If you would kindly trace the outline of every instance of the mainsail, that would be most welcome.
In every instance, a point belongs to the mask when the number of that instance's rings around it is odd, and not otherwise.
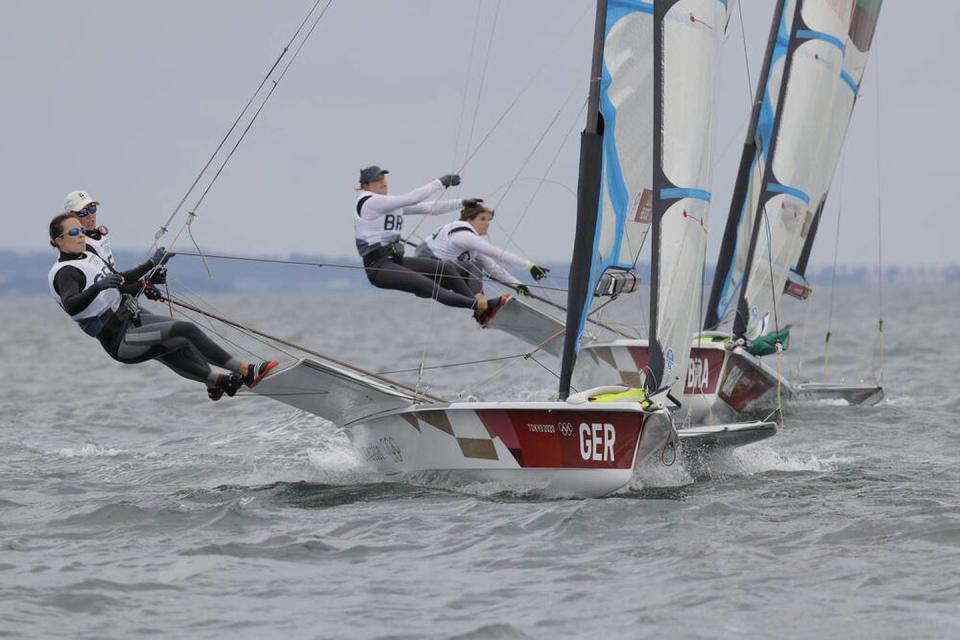
[[[779,8],[777,45],[773,49],[770,75],[781,78],[776,102],[769,103],[774,112],[772,133],[763,139],[767,157],[755,156],[746,167],[742,162],[741,173],[748,172],[751,185],[740,211],[742,230],[744,210],[753,214],[750,243],[744,244],[744,233],[738,238],[737,253],[747,246],[745,262],[720,264],[714,288],[722,293],[712,305],[706,322],[709,327],[730,314],[733,298],[739,295],[732,333],[754,338],[778,326],[777,306],[791,271],[803,272],[839,157],[863,74],[882,0],[784,0]],[[765,100],[772,94],[771,82],[767,81]],[[791,13],[786,42],[782,37]],[[731,215],[739,204],[733,202]]]
[[[633,268],[652,226],[652,268],[650,323],[651,364],[645,383],[648,389],[676,385],[679,392],[686,369],[701,274],[712,169],[712,151],[719,51],[730,8],[724,0],[599,1],[587,126],[582,135],[577,225],[568,296],[567,324],[559,395],[566,397],[583,330],[597,286],[604,274]]]

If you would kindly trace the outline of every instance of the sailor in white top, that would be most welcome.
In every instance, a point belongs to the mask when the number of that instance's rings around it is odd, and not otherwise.
[[[444,225],[418,247],[417,256],[432,257],[453,262],[469,276],[468,282],[475,293],[482,293],[482,277],[486,275],[512,287],[521,295],[529,295],[529,288],[505,269],[504,265],[528,270],[536,281],[545,278],[549,270],[504,249],[493,246],[487,239],[489,227],[495,212],[483,206],[480,200],[465,201],[460,220]]]
[[[86,238],[87,247],[111,267],[116,267],[109,239],[107,237],[109,230],[105,225],[97,226],[97,212],[100,203],[92,198],[87,191],[75,190],[67,194],[64,201],[64,212],[73,214],[79,219],[83,227]]]
[[[432,298],[447,306],[474,309],[478,321],[484,322],[488,310],[497,307],[500,301],[489,301],[477,292],[471,290],[461,272],[452,264],[432,258],[404,256],[404,246],[401,235],[405,215],[441,215],[459,210],[464,201],[453,199],[435,200],[447,187],[460,185],[460,176],[452,174],[443,176],[403,195],[388,195],[387,171],[376,165],[361,169],[359,178],[360,188],[356,200],[354,216],[356,245],[363,262],[368,279],[375,287],[409,292],[424,298]]]

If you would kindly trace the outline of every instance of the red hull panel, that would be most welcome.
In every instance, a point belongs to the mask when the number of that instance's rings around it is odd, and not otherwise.
[[[565,411],[480,409],[475,411],[491,434],[500,438],[523,468],[537,468],[627,469],[632,466],[635,450],[643,429],[644,415],[640,413],[599,411]]]
[[[773,382],[756,367],[740,355],[733,355],[728,364],[718,396],[737,412],[743,411],[748,405],[762,396],[773,387]]]
[[[687,371],[687,377],[683,394],[712,394],[716,392],[722,370],[725,352],[717,349],[693,348],[691,352],[690,360]],[[644,372],[648,363],[648,349],[645,345],[640,347],[628,347],[629,352],[639,371]]]

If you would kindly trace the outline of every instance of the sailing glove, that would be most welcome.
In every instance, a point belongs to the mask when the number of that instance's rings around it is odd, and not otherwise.
[[[472,208],[480,206],[485,201],[481,198],[471,198],[467,199],[462,199],[461,203],[464,208]]]
[[[170,259],[176,255],[174,252],[168,252],[165,247],[159,247],[150,259],[155,266],[161,266],[167,263]]]
[[[152,273],[147,280],[148,285],[157,285],[166,284],[167,280],[167,269],[162,267]]]
[[[124,283],[124,279],[119,273],[109,273],[96,280],[94,286],[98,291],[102,291],[113,288],[119,288]]]
[[[532,264],[529,269],[529,271],[534,280],[539,281],[547,277],[547,275],[551,270],[548,268],[542,267],[535,264]]]
[[[526,285],[522,284],[517,284],[515,289],[517,293],[520,297],[525,297],[530,295],[530,290]]]
[[[448,174],[440,177],[438,179],[445,188],[448,188],[452,186],[459,186],[461,182],[460,176],[456,174]]]

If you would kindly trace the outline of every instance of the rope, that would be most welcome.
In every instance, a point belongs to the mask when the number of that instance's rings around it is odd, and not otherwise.
[[[501,0],[498,0],[495,11],[488,41],[481,74],[475,107],[466,145],[466,150],[469,151],[472,142],[480,108],[480,104],[483,96],[483,91],[490,58],[500,10],[501,6]],[[463,164],[464,168],[468,161],[466,159]]]
[[[878,325],[877,350],[875,357],[875,377],[877,384],[881,384],[883,376],[885,348],[883,329],[883,321],[884,305],[883,296],[884,292],[883,285],[884,271],[883,252],[881,180],[881,120],[880,65],[879,46],[876,46],[875,58],[876,78],[876,117],[875,121],[876,131],[875,138],[877,147],[876,160],[877,184],[877,231],[878,253]]]
[[[315,2],[277,58],[273,63],[245,105],[227,131],[216,148],[193,181],[177,205],[164,224],[156,232],[151,249],[156,248],[160,239],[166,232],[186,201],[189,197],[237,127],[278,66],[317,8],[322,0]],[[326,12],[333,0],[328,0],[327,4],[322,11],[292,58],[291,63],[316,25]],[[250,126],[248,125],[242,136],[241,140]],[[262,103],[256,114],[258,114],[263,107]],[[275,89],[279,79],[273,83]],[[250,124],[257,118],[255,114]],[[272,88],[264,103],[273,90]],[[218,176],[223,167],[221,166]]]
[[[841,162],[838,186],[837,211],[837,221],[835,235],[835,243],[831,277],[831,286],[829,300],[827,329],[824,339],[824,352],[823,375],[825,382],[828,378],[829,350],[829,344],[832,334],[832,324],[833,320],[837,269],[838,265],[839,243],[843,205],[843,189],[845,173],[845,154]]]
[[[274,264],[294,265],[358,270],[369,270],[374,271],[389,270],[389,267],[380,268],[374,267],[365,267],[361,265],[351,265],[336,263],[279,259],[261,258],[245,256],[237,256],[220,254],[185,252],[177,252],[176,255],[181,256],[240,261]],[[566,288],[555,287],[539,284],[528,284],[527,287],[565,292]],[[448,277],[468,280],[469,276],[456,275]],[[485,276],[483,280],[505,284],[499,281],[489,277]],[[432,272],[414,272],[422,275],[431,276]],[[414,243],[406,241],[412,246],[418,246]]]
[[[350,370],[375,379],[381,382],[403,390],[414,395],[435,402],[444,402],[441,398],[422,393],[418,394],[417,390],[383,377],[380,375],[341,361],[301,345],[258,330],[243,324],[209,312],[181,300],[173,298],[169,301],[174,305],[211,318],[249,334],[259,336],[277,343],[317,357]]]
[[[301,31],[308,20],[322,0],[317,0],[280,54],[270,67],[258,86],[225,134],[216,148],[195,178],[175,208],[166,221],[157,231],[151,249],[155,248],[160,238],[166,233],[168,228],[179,212],[183,205],[199,182],[204,174],[221,150],[257,96],[263,88]]]

